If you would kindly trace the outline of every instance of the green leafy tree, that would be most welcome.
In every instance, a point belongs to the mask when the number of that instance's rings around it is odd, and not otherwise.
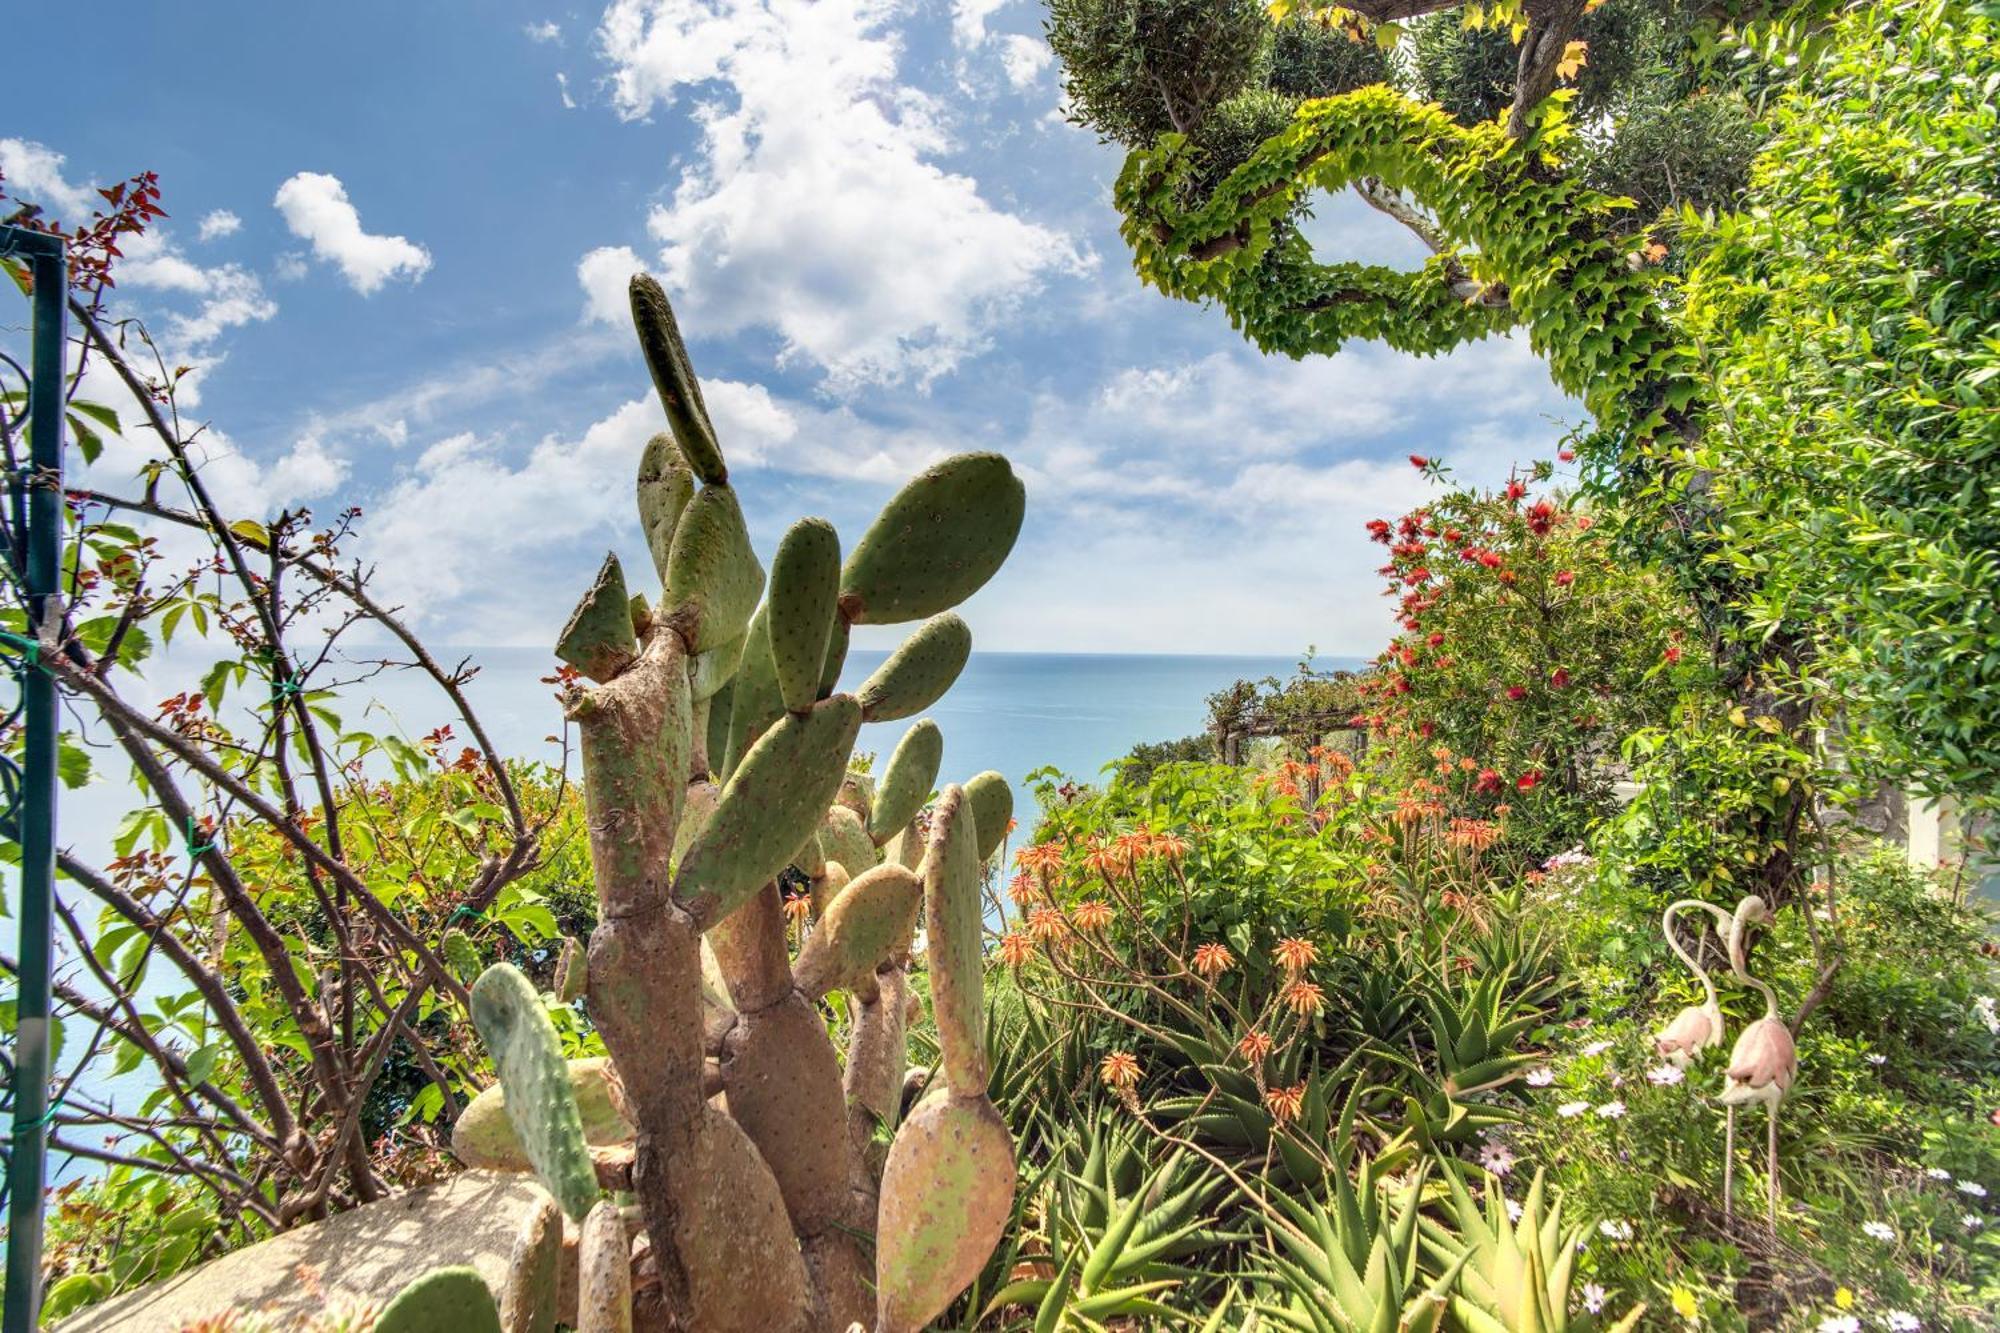
[[[1920,788],[1990,805],[2000,800],[2000,110],[2000,28],[1993,5],[1929,0],[1859,7],[1841,21],[1831,52],[1773,107],[1771,148],[1761,159],[1743,212],[1719,219],[1702,237],[1705,251],[1688,284],[1686,321],[1710,402],[1694,463],[1710,480],[1725,540],[1713,557],[1743,594],[1735,608],[1754,637],[1807,637],[1812,671],[1796,688],[1821,692],[1846,718],[1856,761]]]

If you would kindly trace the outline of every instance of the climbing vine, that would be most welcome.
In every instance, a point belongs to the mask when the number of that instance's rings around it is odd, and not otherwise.
[[[1383,85],[1305,103],[1288,126],[1269,138],[1201,202],[1187,203],[1197,158],[1185,135],[1168,134],[1129,155],[1114,195],[1141,279],[1178,299],[1219,302],[1235,326],[1262,349],[1295,357],[1334,352],[1351,338],[1378,340],[1405,352],[1431,355],[1510,327],[1522,327],[1560,386],[1583,400],[1599,422],[1594,463],[1629,467],[1688,433],[1698,385],[1692,362],[1660,312],[1656,276],[1644,265],[1646,240],[1618,235],[1609,221],[1625,204],[1551,168],[1547,152],[1562,131],[1559,115],[1545,113],[1532,134],[1515,140],[1497,123],[1466,126]],[[1446,249],[1415,272],[1349,262],[1323,263],[1290,220],[1307,194],[1369,180],[1407,193],[1431,212]]]

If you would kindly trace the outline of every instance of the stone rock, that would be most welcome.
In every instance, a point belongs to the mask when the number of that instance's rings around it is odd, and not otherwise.
[[[238,1250],[191,1270],[82,1309],[52,1328],[51,1333],[177,1333],[190,1323],[236,1311],[261,1313],[277,1321],[299,1320],[335,1309],[384,1303],[409,1282],[435,1267],[468,1265],[476,1269],[499,1300],[504,1292],[512,1250],[523,1223],[548,1197],[531,1176],[470,1171],[437,1185],[377,1201]]]

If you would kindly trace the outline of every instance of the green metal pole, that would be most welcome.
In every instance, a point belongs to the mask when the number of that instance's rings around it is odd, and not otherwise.
[[[57,787],[57,702],[53,676],[37,664],[31,650],[22,676],[26,746],[17,830],[22,857],[19,903],[19,985],[14,1062],[4,1333],[33,1333],[40,1309],[50,1072],[52,929]],[[34,292],[30,402],[31,448],[28,477],[17,482],[28,488],[28,543],[24,574],[29,637],[41,642],[44,618],[57,615],[63,527],[62,457],[68,273],[62,240],[16,227],[0,233],[0,250],[30,259]]]

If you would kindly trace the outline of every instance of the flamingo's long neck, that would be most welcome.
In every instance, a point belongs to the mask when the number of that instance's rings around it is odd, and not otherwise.
[[[1753,987],[1763,995],[1766,1005],[1765,1019],[1778,1020],[1779,1012],[1775,994],[1771,987],[1747,971],[1745,953],[1745,921],[1740,907],[1738,913],[1730,919],[1730,928],[1728,934],[1728,947],[1732,971],[1738,979]]]
[[[1665,910],[1662,920],[1664,935],[1671,949],[1699,979],[1703,987],[1707,1004],[1711,1008],[1719,1007],[1718,996],[1710,976],[1697,960],[1686,951],[1679,941],[1674,924],[1676,916],[1682,908],[1695,908],[1710,911],[1726,922],[1727,917],[1711,904],[1696,899],[1685,899],[1671,903]]]

